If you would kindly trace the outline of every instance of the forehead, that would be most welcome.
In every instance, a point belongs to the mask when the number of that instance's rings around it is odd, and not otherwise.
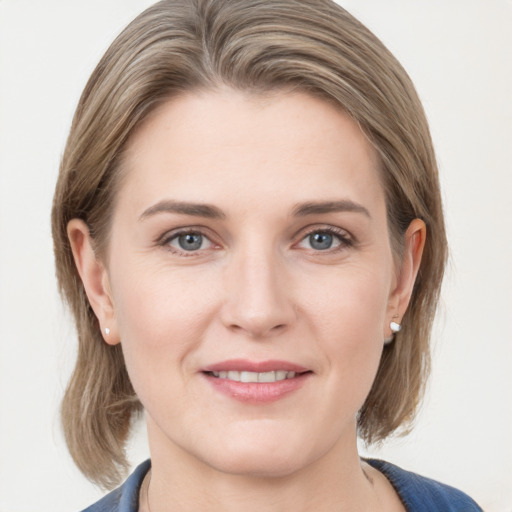
[[[307,94],[278,92],[263,96],[226,89],[218,91],[190,93],[171,99],[156,110],[135,133],[130,142],[124,159],[125,181],[121,194],[130,194],[139,208],[161,195],[169,194],[196,201],[224,200],[234,202],[236,198],[244,198],[247,206],[262,199],[279,195],[282,200],[306,201],[312,199],[355,195],[372,202],[383,199],[383,192],[379,182],[378,161],[375,151],[355,122],[347,115],[327,102]]]

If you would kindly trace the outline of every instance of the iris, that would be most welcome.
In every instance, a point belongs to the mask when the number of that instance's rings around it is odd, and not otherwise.
[[[333,235],[325,232],[316,232],[309,235],[309,241],[312,248],[318,250],[326,250],[332,247],[333,239]]]
[[[202,245],[203,241],[203,235],[196,233],[188,233],[178,236],[178,242],[179,246],[184,250],[189,251],[194,251],[200,249]]]

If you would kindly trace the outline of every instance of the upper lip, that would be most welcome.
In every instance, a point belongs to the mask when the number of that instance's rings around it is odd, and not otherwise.
[[[289,371],[293,371],[297,373],[301,373],[309,371],[309,369],[297,364],[286,361],[278,360],[252,361],[241,359],[232,359],[208,365],[201,370],[207,372],[234,371],[246,371],[259,373],[282,370]]]

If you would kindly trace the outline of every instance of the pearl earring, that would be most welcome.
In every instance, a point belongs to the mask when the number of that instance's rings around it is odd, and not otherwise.
[[[396,333],[398,333],[402,328],[401,324],[398,323],[394,321],[390,321],[390,328],[392,332],[391,336],[387,338],[385,338],[384,343],[386,345],[390,344],[394,339]],[[397,315],[396,317],[393,318],[397,318]]]
[[[391,321],[390,324],[390,328],[391,330],[394,334],[401,331],[402,327],[400,324],[393,321]]]
[[[106,335],[108,336],[110,333],[110,328],[106,327],[105,328],[104,330]]]

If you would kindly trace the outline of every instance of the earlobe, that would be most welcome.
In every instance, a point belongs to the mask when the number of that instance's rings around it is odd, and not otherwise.
[[[67,226],[67,232],[76,266],[81,279],[90,304],[99,322],[101,331],[106,343],[116,345],[120,342],[108,273],[103,263],[96,255],[88,226],[82,219],[72,219]]]
[[[399,324],[406,311],[414,288],[414,284],[420,267],[423,251],[427,234],[425,223],[420,219],[414,219],[407,229],[404,236],[405,240],[404,251],[397,277],[396,285],[390,297],[389,308],[391,316],[388,323],[388,328],[393,332],[392,324]]]

